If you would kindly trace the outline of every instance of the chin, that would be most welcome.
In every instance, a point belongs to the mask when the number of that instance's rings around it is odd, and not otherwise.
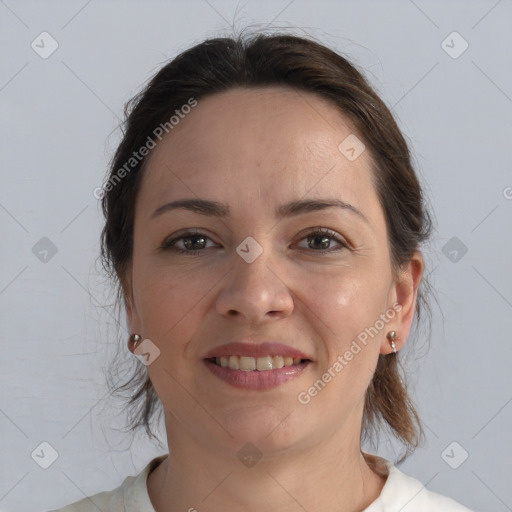
[[[249,442],[266,455],[277,454],[287,450],[301,441],[304,434],[305,422],[300,420],[291,406],[290,409],[255,406],[250,408],[244,407],[233,410],[223,416],[222,423],[226,429],[233,437],[224,436],[231,449],[239,450]]]

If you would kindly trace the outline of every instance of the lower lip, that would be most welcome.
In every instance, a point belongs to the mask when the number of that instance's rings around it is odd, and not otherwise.
[[[204,360],[205,365],[212,373],[232,386],[243,389],[262,390],[267,390],[278,386],[300,375],[310,363],[309,361],[298,364],[277,369],[260,371],[256,370],[252,371],[234,370],[227,367],[223,367],[208,360]]]

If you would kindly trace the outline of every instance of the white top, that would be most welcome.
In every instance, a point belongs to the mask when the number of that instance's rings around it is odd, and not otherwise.
[[[389,461],[378,457],[379,461],[387,468],[388,477],[379,497],[362,512],[472,512],[471,510],[451,499],[428,490],[417,480],[401,472]],[[109,491],[99,493],[59,509],[48,512],[98,512],[98,509],[104,512],[155,512],[149,497],[146,483],[149,473],[164,459],[169,455],[166,454],[155,458],[136,476],[128,476],[119,487]]]

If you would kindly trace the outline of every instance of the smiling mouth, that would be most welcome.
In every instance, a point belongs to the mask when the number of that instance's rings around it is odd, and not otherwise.
[[[214,357],[205,359],[219,366],[233,370],[239,370],[248,372],[253,371],[266,371],[278,369],[285,367],[296,366],[306,362],[311,362],[307,359],[293,358],[289,356],[282,356],[278,355],[272,356],[268,355],[263,357],[237,356],[232,356]]]

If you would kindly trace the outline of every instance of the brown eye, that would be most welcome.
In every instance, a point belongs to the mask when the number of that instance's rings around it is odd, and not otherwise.
[[[348,248],[346,242],[333,231],[325,228],[318,228],[307,234],[308,235],[301,240],[307,240],[307,249],[310,249],[316,252],[331,252],[340,250],[343,248]],[[334,248],[331,247],[334,240],[339,246]]]
[[[167,240],[161,245],[160,249],[164,250],[174,251],[178,253],[194,254],[198,254],[205,249],[206,249],[207,241],[211,239],[203,233],[199,232],[186,232],[179,236],[169,240]]]

